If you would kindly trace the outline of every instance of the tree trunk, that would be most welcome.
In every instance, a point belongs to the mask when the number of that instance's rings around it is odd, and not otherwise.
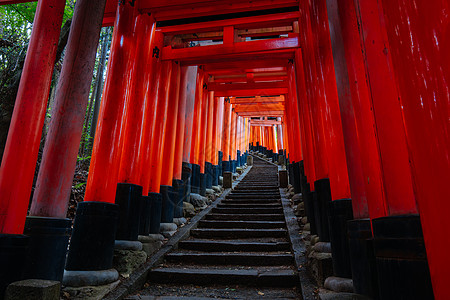
[[[106,57],[108,45],[108,40],[111,33],[109,28],[107,28],[105,33],[103,37],[101,54],[100,63],[98,71],[97,82],[97,88],[95,97],[94,108],[91,126],[90,131],[90,146],[92,147],[93,142],[95,134],[97,121],[98,119],[100,105],[102,92],[103,88],[103,77],[106,61]]]

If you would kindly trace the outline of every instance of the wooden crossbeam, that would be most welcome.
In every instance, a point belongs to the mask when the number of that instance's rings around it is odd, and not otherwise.
[[[170,60],[185,61],[194,60],[201,61],[212,57],[215,59],[243,57],[247,57],[253,53],[260,53],[269,52],[274,54],[281,50],[287,50],[292,52],[300,46],[298,34],[293,34],[295,37],[264,40],[260,40],[234,43],[230,45],[216,45],[175,49],[170,46],[164,47],[162,53],[162,60]]]
[[[253,126],[269,126],[278,125],[282,125],[282,121],[272,120],[250,120],[250,125]]]
[[[265,116],[270,117],[283,117],[284,113],[283,111],[260,111],[258,112],[242,112],[236,113],[240,116],[245,117],[261,117]]]
[[[287,12],[289,13],[284,13],[269,15],[258,16],[212,21],[200,23],[196,23],[179,25],[162,27],[158,29],[166,35],[185,34],[220,31],[225,27],[232,26],[236,29],[261,28],[270,26],[275,27],[290,25],[299,18],[299,12]]]
[[[260,96],[255,97],[251,97],[241,98],[231,97],[230,99],[230,103],[233,104],[250,104],[269,103],[275,103],[273,104],[280,103],[284,103],[285,100],[283,94],[282,96],[274,97],[258,97]]]
[[[288,88],[275,88],[271,89],[263,88],[265,89],[242,90],[222,91],[218,91],[213,94],[217,97],[243,97],[264,96],[276,96],[289,93],[288,92]]]
[[[283,88],[287,88],[288,86],[286,81],[281,81],[277,82],[273,82],[255,83],[230,83],[232,84],[224,83],[226,84],[213,82],[208,83],[208,90],[211,91],[219,91],[223,92],[223,91],[246,90],[257,90],[270,89]]]

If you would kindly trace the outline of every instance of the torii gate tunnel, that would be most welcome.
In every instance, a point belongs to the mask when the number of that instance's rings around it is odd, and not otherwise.
[[[66,215],[86,110],[101,26],[115,26],[84,201],[79,205],[65,270],[110,270],[114,240],[137,240],[135,208],[145,201],[162,202],[161,223],[169,223],[178,216],[180,199],[188,193],[204,193],[205,189],[218,184],[219,176],[245,163],[249,151],[258,151],[272,157],[285,156],[291,182],[303,195],[307,211],[322,241],[351,239],[350,250],[355,287],[360,287],[370,274],[363,272],[369,261],[363,252],[369,240],[376,259],[381,299],[397,299],[403,288],[410,289],[420,299],[450,299],[450,258],[447,240],[450,235],[450,134],[449,130],[450,32],[449,2],[445,0],[304,0],[171,0],[77,0],[46,143],[30,207],[30,198],[65,0],[39,0],[25,63],[0,171],[0,247],[24,244],[35,228],[70,228]],[[62,279],[66,243],[59,250],[50,245],[40,245],[55,253],[54,261],[42,263],[58,270],[55,279]],[[352,219],[336,237],[328,218],[339,217],[349,201]],[[17,245],[13,254],[0,250],[0,261],[13,264],[15,269],[26,263],[12,257],[21,251]],[[0,4],[23,2],[15,0],[0,0]],[[93,263],[88,257],[103,257]]]

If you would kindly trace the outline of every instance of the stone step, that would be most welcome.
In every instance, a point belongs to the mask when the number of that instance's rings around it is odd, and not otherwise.
[[[242,200],[236,199],[225,199],[221,201],[221,204],[281,204],[281,200],[279,199],[240,199]]]
[[[173,252],[166,255],[165,258],[168,262],[188,264],[188,263],[210,265],[227,265],[250,266],[275,266],[292,265],[294,262],[292,254],[283,253],[279,254],[257,253],[202,253],[180,252]]]
[[[201,220],[198,227],[205,228],[238,228],[243,229],[241,228],[252,229],[268,229],[281,228],[285,228],[285,222],[281,221],[233,221]]]
[[[191,236],[198,238],[226,239],[234,239],[251,238],[266,237],[264,238],[273,237],[287,237],[287,230],[283,229],[233,229],[223,228],[219,229],[209,228],[198,228],[191,230]]]
[[[215,251],[233,252],[237,251],[254,252],[267,251],[265,252],[286,251],[290,250],[290,242],[250,242],[238,240],[199,240],[195,239],[193,240],[187,240],[179,242],[179,249],[202,251],[217,252]]]
[[[263,221],[261,220],[270,221],[284,220],[284,215],[282,214],[231,214],[215,213],[213,214],[209,214],[205,216],[205,219],[210,220],[244,220],[251,221],[249,220],[258,221]]]
[[[281,204],[282,203],[273,202],[275,203],[229,203],[225,202],[227,203],[221,203],[216,206],[219,208],[278,208],[282,207]]]
[[[257,269],[239,269],[235,270],[227,268],[222,269],[192,268],[173,267],[169,268],[158,268],[151,271],[148,276],[148,281],[155,283],[171,283],[184,284],[211,285],[243,285],[250,286],[273,287],[294,287],[299,286],[299,277],[297,273],[290,269],[275,268]]]
[[[281,198],[279,194],[277,195],[255,195],[251,194],[245,195],[236,195],[231,194],[227,195],[226,199],[259,199],[257,200],[264,199],[279,199]]]
[[[212,211],[213,213],[228,214],[276,214],[278,213],[282,215],[283,211],[282,207],[279,208],[213,208]]]

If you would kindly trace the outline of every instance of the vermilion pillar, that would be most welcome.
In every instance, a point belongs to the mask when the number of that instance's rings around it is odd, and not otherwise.
[[[202,105],[203,100],[204,86],[203,88],[204,78],[203,71],[200,69],[198,70],[196,87],[195,102],[193,118],[192,136],[191,149],[191,163],[200,165],[199,159],[201,132]]]
[[[232,114],[230,101],[227,97],[224,101],[224,105],[223,124],[222,147],[223,157],[223,161],[229,161],[230,159],[230,145],[231,143],[230,136],[231,130],[230,132],[231,124],[231,114]]]
[[[161,158],[164,152],[164,133],[167,125],[166,120],[168,113],[170,79],[172,75],[172,62],[166,61],[161,63],[161,78],[159,83],[157,95],[158,99],[157,114],[154,127],[153,127],[151,151],[151,165],[150,188],[150,192],[159,192],[161,183],[161,175],[164,161]]]
[[[187,67],[181,67],[181,77],[177,123],[177,129],[176,131],[177,135],[175,143],[175,155],[173,173],[174,179],[182,179],[182,162],[189,162],[189,158],[184,156],[184,145],[188,143],[190,148],[192,125],[192,116],[196,82],[197,67],[189,66]]]
[[[138,159],[139,163],[139,180],[140,184],[143,188],[143,196],[148,195],[151,172],[150,173],[151,160],[152,130],[154,126],[156,118],[158,99],[155,95],[157,95],[157,89],[158,88],[160,76],[159,76],[158,59],[152,51],[148,58],[145,73],[144,81],[148,81],[148,86],[144,89],[145,93],[141,96],[145,97],[144,117],[141,130],[142,130],[142,137],[140,143],[140,155]],[[157,41],[155,29],[156,29],[155,22],[152,27],[152,32],[148,36],[146,46],[148,50],[153,51]]]
[[[135,9],[128,1],[124,3],[120,2],[118,6],[112,41],[110,58],[108,64],[108,71],[102,98],[99,117],[97,125],[84,201],[97,201],[114,203],[118,176],[122,143],[122,138],[121,134],[124,105],[129,86],[130,71],[132,70],[133,60],[131,59],[134,54],[134,31]]]
[[[106,0],[100,1],[89,1],[85,0],[77,2],[71,27],[67,48],[55,99],[55,105],[45,145],[41,164],[36,184],[31,210],[31,215],[65,218],[69,200],[86,111],[94,67],[96,54],[100,33]]]
[[[223,104],[221,104],[221,99],[215,98],[214,98],[212,102],[213,106],[213,115],[212,120],[213,124],[212,141],[211,140],[212,146],[212,164],[214,165],[218,165],[219,161],[218,152],[220,150],[219,143],[220,137],[219,135],[220,131],[221,115],[223,115],[223,112],[222,112],[219,107]]]
[[[199,157],[200,173],[205,173],[205,167],[207,147],[207,134],[208,120],[211,116],[208,116],[209,96],[205,86],[204,90],[201,105],[201,121],[199,129]]]
[[[130,89],[130,96],[125,99],[125,107],[126,115],[124,116],[123,125],[124,134],[118,182],[123,183],[141,184],[140,163],[139,159],[143,156],[145,149],[141,147],[140,143],[143,138],[144,120],[145,115],[146,101],[154,101],[146,96],[150,82],[151,73],[154,72],[153,64],[151,64],[154,33],[155,22],[152,17],[147,14],[141,14],[136,19],[136,48],[133,69],[133,78]],[[147,195],[148,189],[144,195]]]
[[[300,123],[299,116],[298,95],[297,90],[297,83],[295,75],[295,68],[294,64],[288,64],[288,78],[289,90],[288,101],[290,101],[290,115],[292,135],[292,139],[293,143],[291,149],[294,155],[293,160],[297,162],[301,161],[303,157],[302,148],[302,143]]]
[[[349,72],[347,68],[345,50],[343,37],[344,33],[341,30],[341,24],[339,16],[338,1],[327,1],[328,15],[329,19],[332,45],[337,87],[339,99],[339,105],[341,114],[344,139],[345,143],[348,173],[352,199],[353,211],[355,218],[360,219],[369,217],[367,198],[366,186],[365,182],[370,182],[370,176],[368,180],[364,180],[360,142],[358,138],[363,139],[370,138],[374,139],[374,133],[373,129],[366,134],[360,129],[361,134],[358,133],[358,129],[355,110],[353,104],[352,98],[359,95],[350,93],[350,85]],[[370,151],[375,151],[373,159],[378,162],[377,146],[374,142],[374,149],[366,149]],[[380,196],[381,191],[380,180],[380,176],[374,179],[379,188],[377,196]],[[370,126],[375,126],[371,121],[373,117],[369,114],[369,119],[364,121]],[[356,18],[354,17],[355,36],[358,38]],[[365,81],[363,76],[359,82],[364,90]],[[345,6],[345,10],[352,10],[352,5]],[[365,100],[368,104],[368,94],[366,88]],[[352,85],[355,86],[358,81],[352,80]],[[351,20],[342,20],[342,22],[352,21]],[[362,66],[362,59],[358,63]],[[353,0],[348,2],[353,5]],[[356,97],[355,102],[359,101]],[[379,201],[383,199],[378,197]]]
[[[446,0],[427,1],[382,1],[393,64],[400,93],[400,100],[407,141],[409,148],[414,184],[424,236],[435,299],[450,299],[450,292],[448,288],[450,260],[445,242],[450,233],[448,213],[450,209],[448,185],[450,181],[450,149],[449,104],[450,60],[448,54],[450,50],[449,29],[450,19],[448,12],[450,5]],[[411,206],[401,203],[407,211]]]
[[[187,88],[185,96],[186,96],[185,126],[184,138],[183,145],[183,162],[187,162],[194,163],[191,159],[191,148],[194,137],[194,133],[195,131],[193,127],[194,122],[195,106],[195,100],[197,89],[198,88],[197,83],[198,71],[196,66],[194,67],[190,67],[190,74],[189,78],[192,77],[192,81]],[[181,92],[180,97],[183,97],[184,90],[183,89],[179,91]]]
[[[215,150],[214,148],[215,148],[213,137],[213,125],[214,121],[213,120],[215,115],[214,112],[214,93],[215,92],[211,91],[208,96],[208,104],[206,112],[207,113],[206,132],[205,157],[205,161],[213,164],[213,158]]]
[[[313,125],[311,119],[311,109],[309,103],[305,78],[304,67],[302,53],[302,49],[297,49],[295,53],[295,62],[298,97],[298,103],[300,122],[302,137],[302,146],[304,166],[304,170],[309,182],[313,182],[317,179],[315,175],[314,143],[313,130]],[[287,135],[283,134],[283,138],[286,139]]]
[[[179,102],[180,80],[180,67],[179,63],[171,62],[172,73],[166,86],[166,93],[168,94],[168,98],[166,98],[169,107],[165,121],[166,123],[164,133],[164,142],[162,156],[161,185],[165,185],[172,186],[173,170],[175,155],[175,149],[177,133],[176,131],[177,127],[177,122]]]
[[[0,233],[22,234],[29,201],[43,125],[56,53],[65,4],[66,0],[40,0],[37,6],[33,28],[17,96],[0,169]]]
[[[235,112],[234,106],[232,109],[231,117],[230,136],[230,150],[231,160],[236,160],[237,156],[236,147],[237,125],[237,115]]]
[[[409,152],[407,148],[405,132],[400,103],[398,102],[399,96],[395,76],[392,69],[392,61],[389,49],[384,22],[380,21],[380,16],[378,12],[378,1],[358,1],[355,4],[361,39],[365,56],[366,69],[376,126],[382,169],[383,182],[385,193],[388,215],[398,215],[412,213],[417,213],[409,156]]]
[[[316,68],[319,80],[318,81],[321,92],[319,100],[321,107],[322,120],[325,125],[323,135],[324,133],[326,151],[328,159],[328,169],[332,195],[333,199],[350,198],[350,193],[344,144],[341,119],[337,91],[335,73],[333,62],[330,35],[326,5],[326,0],[315,0],[312,6],[314,17],[311,23],[313,32],[315,32],[316,39],[317,63]]]

